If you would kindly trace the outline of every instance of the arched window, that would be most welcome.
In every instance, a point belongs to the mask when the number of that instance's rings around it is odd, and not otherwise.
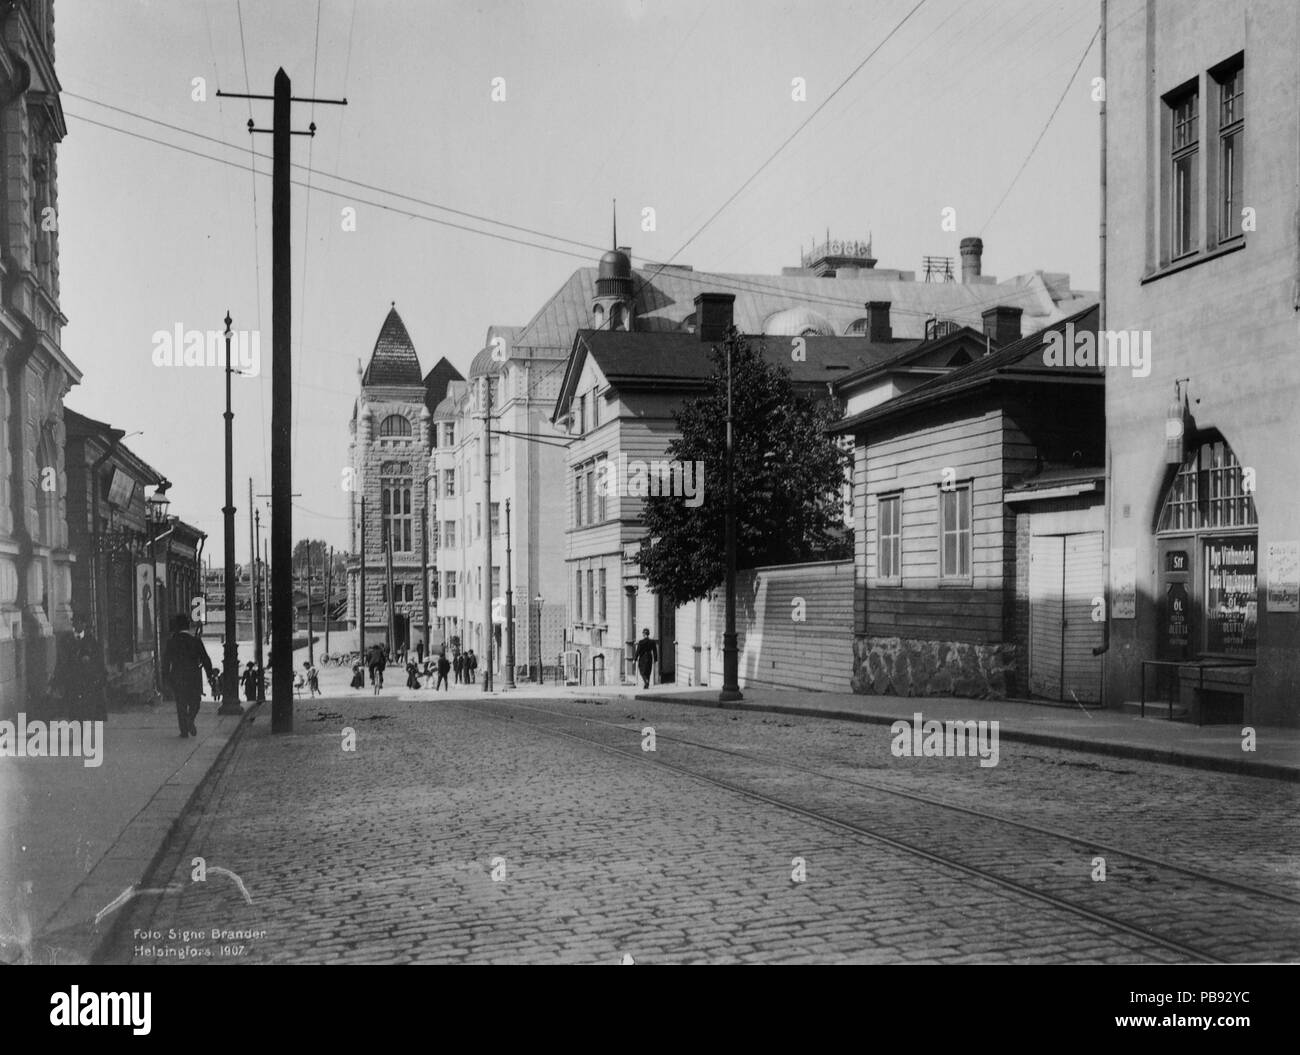
[[[386,462],[381,466],[382,542],[395,553],[408,553],[413,551],[413,504],[412,500],[413,482],[410,464],[403,462]]]
[[[1208,433],[1194,445],[1165,492],[1157,523],[1159,562],[1158,602],[1161,658],[1180,661],[1193,655],[1250,658],[1256,653],[1258,630],[1258,537],[1253,468],[1243,467],[1223,437]]]
[[[412,428],[408,419],[401,415],[393,414],[384,418],[381,424],[380,431],[380,437],[409,437],[412,433]]]
[[[593,307],[592,316],[592,324],[594,329],[599,329],[603,327],[605,319],[605,311],[603,305],[597,304]]]

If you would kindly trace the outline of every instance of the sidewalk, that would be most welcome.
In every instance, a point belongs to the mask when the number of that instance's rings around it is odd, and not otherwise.
[[[173,702],[109,712],[104,728],[102,765],[87,768],[81,758],[7,758],[0,768],[0,894],[0,963],[85,963],[108,933],[115,915],[109,911],[96,926],[96,915],[131,886],[140,884],[197,789],[245,724],[239,716],[218,717],[216,701],[205,699],[197,721],[198,737],[180,738]]]
[[[1202,726],[1150,716],[1144,718],[1112,710],[1088,710],[1024,702],[952,698],[896,697],[759,688],[743,688],[743,701],[718,703],[718,689],[662,687],[648,692],[637,692],[636,699],[720,708],[802,715],[886,725],[902,719],[910,724],[918,711],[925,720],[997,720],[1002,740],[1291,781],[1300,781],[1300,729],[1257,727],[1255,751],[1242,751],[1241,725]],[[601,695],[603,690],[588,690],[586,695]]]

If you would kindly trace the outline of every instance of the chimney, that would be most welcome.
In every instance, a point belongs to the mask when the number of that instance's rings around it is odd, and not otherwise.
[[[980,237],[967,237],[960,240],[960,252],[962,264],[962,283],[968,283],[981,275],[983,243]]]
[[[705,292],[697,295],[694,300],[697,336],[702,343],[714,343],[724,340],[728,329],[733,324],[733,307],[735,298],[733,294]]]
[[[891,302],[885,301],[870,301],[865,304],[868,315],[868,320],[866,336],[869,342],[886,343],[892,340],[892,330],[890,320],[890,312]]]
[[[987,310],[982,313],[984,333],[993,341],[1002,346],[1015,342],[1021,338],[1021,322],[1022,308],[1002,305],[998,305]]]

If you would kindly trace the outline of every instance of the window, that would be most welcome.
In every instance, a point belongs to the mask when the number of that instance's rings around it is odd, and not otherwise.
[[[584,515],[587,503],[586,492],[586,477],[580,468],[575,476],[575,527],[581,527],[585,524]]]
[[[586,507],[586,519],[588,523],[595,523],[594,517],[595,513],[594,494],[595,486],[594,468],[589,466],[586,471],[585,475]]]
[[[896,494],[877,498],[877,576],[879,580],[898,582],[901,578],[901,495]]]
[[[456,492],[455,485],[455,469],[447,469],[444,474],[444,497],[450,498],[455,497]]]
[[[1162,532],[1178,532],[1253,526],[1257,524],[1256,510],[1240,464],[1232,451],[1222,439],[1214,438],[1201,443],[1183,463],[1168,490],[1157,529]]]
[[[409,437],[412,433],[411,423],[402,415],[393,414],[385,417],[381,423],[380,430],[380,437]]]
[[[456,522],[453,520],[444,521],[442,540],[443,547],[455,549],[456,545]]]
[[[481,516],[481,503],[475,503],[475,538],[481,538],[482,517]]]
[[[968,579],[971,575],[971,490],[968,484],[940,491],[940,578]]]
[[[577,433],[581,435],[585,434],[587,430],[587,395],[584,394],[578,398],[577,427]]]
[[[395,553],[413,552],[412,478],[404,474],[409,471],[408,463],[389,463],[381,465],[381,542]]]
[[[380,587],[381,591],[381,601],[387,604],[388,598],[387,584],[382,582]]]
[[[490,585],[492,599],[502,595],[500,590],[501,578],[501,569],[499,565],[493,565],[491,571],[491,580]]]
[[[444,446],[449,447],[453,447],[455,443],[455,427],[454,423],[445,423],[443,427]]]
[[[607,519],[607,492],[609,485],[609,477],[603,466],[606,459],[603,455],[595,464],[595,522],[602,523]],[[604,485],[600,486],[604,476]]]
[[[591,424],[593,429],[597,428],[600,424],[600,405],[602,401],[602,395],[597,391],[593,389],[591,396]]]
[[[501,506],[499,502],[492,502],[490,505],[490,527],[491,535],[495,538],[500,536],[501,532]]]
[[[454,572],[446,572],[444,575],[444,596],[449,599],[455,599],[457,596],[457,589],[456,576]]]
[[[586,583],[585,608],[589,620],[594,622],[595,618],[594,599],[594,571],[589,568],[586,572]]]
[[[599,622],[603,623],[607,621],[607,610],[606,569],[602,567],[598,572],[597,611],[597,618]]]
[[[482,595],[481,566],[475,569],[475,580],[477,592],[477,599],[481,601]]]
[[[583,622],[583,608],[582,604],[583,584],[583,579],[582,570],[577,570],[576,575],[575,606],[576,618],[577,623]]]
[[[1218,90],[1219,112],[1217,185],[1219,242],[1241,236],[1242,182],[1244,107],[1244,73],[1241,57],[1239,56],[1215,72],[1213,76]]]
[[[1197,169],[1198,165],[1198,91],[1195,84],[1168,99],[1171,121],[1171,136],[1169,145],[1170,211],[1170,256],[1175,259],[1198,249],[1197,203],[1198,199]]]

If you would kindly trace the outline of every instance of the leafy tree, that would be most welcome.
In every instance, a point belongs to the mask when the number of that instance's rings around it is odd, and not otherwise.
[[[759,349],[743,339],[732,352],[734,468],[738,568],[847,558],[852,552],[851,537],[843,526],[842,495],[850,457],[825,430],[839,419],[836,408],[827,401],[816,401],[794,391],[788,370],[764,358]],[[726,379],[725,349],[716,345],[710,352],[715,368],[707,393],[684,403],[674,414],[680,436],[669,444],[666,458],[704,465],[703,502],[693,508],[681,498],[648,497],[642,515],[648,532],[642,541],[641,563],[652,589],[671,603],[679,605],[706,596],[724,583]]]

